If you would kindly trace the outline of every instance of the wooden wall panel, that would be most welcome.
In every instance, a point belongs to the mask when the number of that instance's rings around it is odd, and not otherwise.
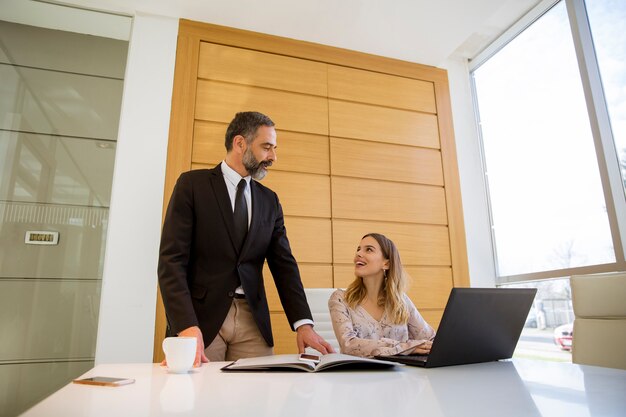
[[[214,166],[223,160],[226,154],[225,141],[225,132],[229,123],[224,123],[201,121],[195,121],[194,126],[194,139],[192,153],[192,163],[201,164],[205,164],[209,166]]]
[[[333,260],[335,264],[352,264],[355,251],[363,235],[374,232],[384,234],[394,241],[400,253],[403,264],[409,266],[431,265],[436,266],[450,266],[450,253],[447,227],[443,226],[359,221],[346,220],[333,220]]]
[[[333,217],[339,218],[386,221],[391,219],[399,222],[447,225],[446,205],[444,189],[440,187],[425,186],[419,185],[350,178],[340,177],[331,178],[332,186],[332,211]]]
[[[385,180],[443,186],[444,186],[441,155],[439,150],[373,142],[330,137],[330,145],[331,167],[333,175]]]
[[[350,138],[426,147],[440,149],[438,127],[436,115],[387,108],[370,105],[339,101],[330,99],[329,103],[329,112],[330,136]]]
[[[271,169],[275,170],[324,174],[328,175],[330,171],[329,152],[329,140],[327,136],[309,134],[286,131],[277,129],[277,151],[278,157]],[[225,134],[227,127],[227,123],[221,123],[201,121],[196,121],[195,125],[192,161],[213,166],[222,161],[225,155]]]
[[[277,130],[277,159],[272,167],[273,169],[297,172],[301,172],[330,175],[329,146],[329,138],[325,136]]]
[[[298,262],[323,263],[332,264],[331,219],[297,217],[285,216],[285,224],[293,255]]]
[[[269,88],[315,95],[327,96],[327,64],[244,49],[202,42],[200,46],[198,77],[202,78]]]
[[[179,35],[192,35],[198,37],[203,41],[277,54],[291,56],[309,60],[391,74],[416,79],[428,80],[437,83],[446,80],[446,70],[431,66],[348,50],[320,44],[227,27],[189,20],[181,18],[179,28]]]
[[[334,263],[333,268],[333,287],[345,289],[355,278],[355,269],[352,263],[348,264],[344,264]],[[353,249],[353,257],[355,251]]]
[[[249,110],[254,110],[269,115],[276,124],[276,128],[293,131],[326,135],[328,134],[328,103],[326,98],[300,94],[225,83],[206,80],[198,80],[197,86],[196,109],[195,118],[202,120],[229,123],[237,112]]]
[[[308,264],[299,262],[299,268],[303,284],[305,288],[333,288],[333,269],[331,264]],[[283,311],[273,279],[267,263],[263,270],[266,292],[270,311]]]
[[[296,338],[296,333],[291,328],[283,311],[279,312],[270,312],[270,316],[275,346],[274,347],[274,354],[279,354],[298,353]]]
[[[308,287],[345,286],[352,278],[352,262],[355,249],[363,234],[374,231],[384,233],[396,242],[407,270],[414,277],[409,293],[428,322],[437,327],[450,287],[469,284],[458,176],[446,72],[440,69],[304,42],[183,20],[180,25],[166,180],[166,197],[181,171],[191,168],[213,167],[225,157],[223,133],[236,112],[254,109],[268,114],[277,124],[278,158],[263,183],[278,192],[285,211],[285,221],[294,255],[299,263],[304,283]],[[295,337],[283,313],[270,275],[266,268],[265,272],[277,353],[296,352]],[[155,344],[155,360],[162,360],[160,346],[165,325],[162,304],[159,300]]]
[[[328,65],[328,97],[350,101],[374,104],[384,106],[432,113],[436,113],[434,86],[432,82],[418,80],[339,66]]]
[[[452,275],[452,271],[450,267],[425,267],[407,266],[406,270],[410,277],[410,288],[407,292],[409,296],[420,310],[424,308],[431,309],[441,308],[446,305],[450,292],[453,286]]]
[[[410,275],[409,286],[407,293],[418,309],[435,309],[440,308],[446,304],[450,292],[453,285],[451,269],[448,267],[424,267],[406,266],[406,272]],[[333,268],[334,274],[334,287],[339,288],[346,288],[354,279],[354,265],[336,264]]]
[[[191,170],[206,169],[211,169],[215,167],[217,165],[214,163],[209,163],[205,164],[197,163],[192,163],[190,168]]]
[[[431,325],[436,331],[439,326],[443,313],[443,309],[423,309],[419,312],[429,325]],[[286,323],[286,318],[285,321]]]
[[[451,254],[453,265],[453,279],[456,286],[470,286],[465,233],[463,214],[461,203],[461,194],[456,152],[452,120],[452,113],[447,75],[444,80],[435,84],[435,93],[438,106],[438,116],[440,125],[442,149],[447,150],[442,155],[446,197],[449,209],[448,224],[451,244]]]
[[[279,197],[285,215],[320,217],[330,218],[331,213],[330,200],[330,177],[325,175],[274,171],[270,167],[270,171],[262,183],[277,193]]]

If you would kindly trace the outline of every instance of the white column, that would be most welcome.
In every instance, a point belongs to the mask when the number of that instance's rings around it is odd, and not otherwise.
[[[153,346],[157,281],[157,262],[161,223],[164,182],[178,25],[177,19],[138,14],[134,18],[129,48],[115,162],[100,307],[96,353],[96,364],[107,363],[152,362]]]
[[[466,237],[470,280],[470,286],[475,287],[495,287],[495,265],[488,206],[480,144],[473,105],[469,71],[466,60],[462,58],[451,58],[444,63],[447,70],[451,95],[451,101],[458,161]]]

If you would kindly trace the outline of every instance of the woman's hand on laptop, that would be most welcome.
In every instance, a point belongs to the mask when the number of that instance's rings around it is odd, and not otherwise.
[[[412,354],[417,354],[424,355],[429,354],[432,346],[432,341],[428,340],[417,346],[416,346],[412,352]]]

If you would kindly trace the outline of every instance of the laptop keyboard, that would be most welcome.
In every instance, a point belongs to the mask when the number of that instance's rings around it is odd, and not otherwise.
[[[388,356],[379,356],[375,357],[376,359],[387,360],[408,364],[406,363],[416,363],[414,364],[423,363],[427,362],[428,355],[390,355]]]

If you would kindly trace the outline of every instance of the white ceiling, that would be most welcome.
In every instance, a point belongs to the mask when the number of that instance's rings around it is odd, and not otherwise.
[[[93,9],[125,13],[132,15],[138,12],[200,21],[318,43],[435,66],[442,66],[446,59],[454,57],[472,57],[541,0],[306,0],[61,0],[65,4],[71,4]]]

